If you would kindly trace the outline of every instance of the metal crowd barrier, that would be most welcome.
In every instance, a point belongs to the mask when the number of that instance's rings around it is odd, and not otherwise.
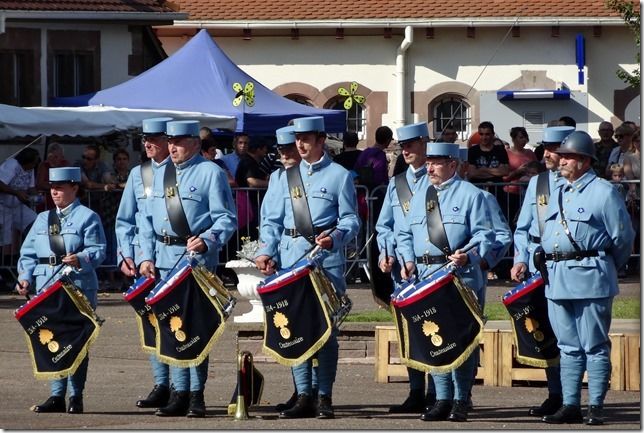
[[[376,242],[375,226],[378,216],[376,212],[380,197],[384,196],[387,185],[381,185],[369,191],[365,186],[356,185],[356,190],[359,201],[359,210],[361,226],[358,236],[344,248],[347,259],[348,282],[366,282],[363,277],[370,278],[368,265],[371,254],[370,248],[364,248],[367,242]],[[261,188],[232,188],[233,197],[236,203],[238,214],[238,229],[220,253],[219,261],[222,268],[227,261],[237,259],[237,251],[241,250],[243,238],[257,239],[261,205],[265,190]],[[114,221],[122,191],[87,191],[80,201],[101,215],[108,243],[107,258],[100,268],[117,271],[116,243]],[[476,183],[477,187],[486,189],[497,198],[501,208],[513,231],[524,198],[526,183]],[[17,233],[13,243],[4,246],[0,260],[0,274],[4,280],[17,277],[16,266],[23,234]],[[626,191],[635,184],[635,199],[630,201],[629,212],[639,234],[639,217],[640,201],[639,180],[623,181]],[[44,192],[31,197],[30,208],[38,213],[47,209]],[[4,208],[0,216],[0,228],[10,223],[11,213]],[[512,262],[513,254],[513,247],[511,247],[503,260]],[[631,257],[640,257],[639,242],[636,242],[635,249]],[[23,207],[25,214],[29,208]]]

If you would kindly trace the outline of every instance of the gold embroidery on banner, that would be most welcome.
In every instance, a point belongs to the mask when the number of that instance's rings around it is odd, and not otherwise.
[[[291,335],[290,330],[286,327],[289,322],[287,317],[281,312],[277,312],[273,318],[273,322],[276,327],[280,329],[280,335],[285,339],[289,339]]]
[[[442,337],[437,333],[440,329],[438,325],[434,322],[425,320],[422,327],[423,329],[423,333],[427,336],[431,336],[430,340],[434,346],[438,347],[442,345],[443,341]]]
[[[175,333],[175,337],[177,341],[182,342],[186,340],[186,336],[185,332],[180,329],[182,325],[182,321],[180,317],[176,316],[172,316],[169,322],[171,331]]]
[[[54,336],[53,332],[50,330],[42,327],[39,331],[39,337],[40,343],[44,345],[46,344],[49,351],[53,353],[57,352],[59,349],[59,343],[53,340]]]

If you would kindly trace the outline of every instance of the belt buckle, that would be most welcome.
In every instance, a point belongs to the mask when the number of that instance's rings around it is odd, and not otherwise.
[[[580,253],[577,253],[575,256],[575,260],[577,261],[581,261],[583,258]]]
[[[171,243],[171,239],[169,235],[163,235],[163,239],[162,242],[167,245],[170,245]]]
[[[428,255],[423,255],[422,258],[423,264],[427,266],[431,265],[430,264],[430,259]]]
[[[557,262],[562,260],[563,257],[561,252],[555,251],[553,253],[553,260]]]
[[[57,263],[57,256],[52,254],[48,258],[49,262],[49,266],[55,266]]]

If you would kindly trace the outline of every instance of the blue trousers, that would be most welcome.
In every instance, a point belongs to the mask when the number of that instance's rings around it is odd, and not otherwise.
[[[612,297],[594,299],[548,300],[548,311],[552,326],[558,341],[561,354],[560,369],[564,405],[581,406],[581,398],[582,378],[585,370],[588,374],[588,388],[589,404],[602,406],[606,395],[611,371],[610,356],[610,342],[608,335],[611,321]]]
[[[188,391],[195,392],[204,390],[207,378],[209,357],[207,357],[202,363],[195,367],[186,368],[174,367],[170,367],[170,373],[173,386],[176,391]]]
[[[319,395],[332,396],[332,391],[337,371],[338,351],[338,345],[337,338],[338,330],[334,328],[331,335],[326,343],[318,352],[318,361],[317,376]],[[298,395],[303,394],[312,395],[312,390],[314,378],[314,369],[312,365],[312,359],[309,359],[303,363],[296,366],[292,367],[292,371]]]
[[[432,375],[412,368],[407,367],[407,370],[409,378],[409,386],[411,391],[425,391],[426,373],[427,375],[427,394],[435,395],[436,391]]]
[[[441,374],[437,373],[432,374],[436,390],[436,396],[437,400],[458,400],[467,401],[472,387],[473,380],[477,359],[476,353],[472,353],[462,365],[450,372]]]
[[[163,363],[158,359],[156,355],[152,354],[149,358],[155,385],[161,385],[169,387],[169,381],[170,383],[169,374],[169,366]]]

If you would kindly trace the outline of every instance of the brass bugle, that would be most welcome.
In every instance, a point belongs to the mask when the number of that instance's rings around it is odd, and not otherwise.
[[[237,400],[234,419],[237,420],[245,420],[249,419],[248,408],[252,403],[253,377],[253,361],[252,354],[248,351],[241,351],[238,355]],[[246,396],[248,396],[250,401],[246,402]]]

